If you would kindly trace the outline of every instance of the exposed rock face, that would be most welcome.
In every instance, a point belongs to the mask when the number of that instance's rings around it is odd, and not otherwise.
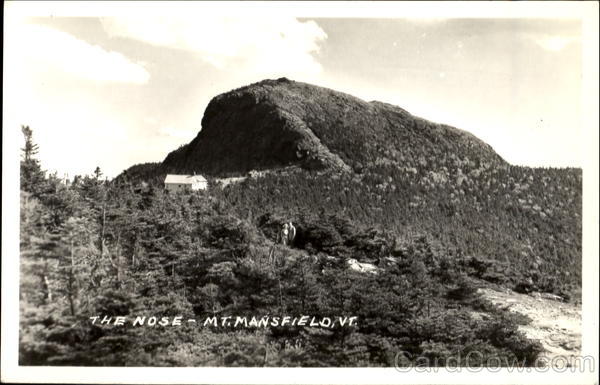
[[[361,263],[356,260],[351,258],[352,259],[348,259],[347,263],[350,269],[358,272],[365,273],[377,274],[378,270],[376,266],[372,264],[368,263]]]
[[[560,297],[547,293],[535,293],[538,295],[524,295],[507,290],[503,292],[487,288],[479,289],[483,297],[495,304],[509,309],[510,311],[524,315],[531,319],[530,324],[518,326],[520,330],[529,338],[540,341],[545,350],[542,355],[545,359],[539,361],[546,366],[556,367],[573,366],[577,367],[582,364],[581,355],[581,342],[582,330],[581,305],[572,304],[560,302]]]
[[[330,168],[345,171],[360,171],[364,164],[378,159],[383,161],[406,164],[415,162],[425,153],[429,156],[436,154],[443,156],[453,152],[467,153],[470,160],[492,163],[503,161],[490,147],[470,134],[448,126],[432,123],[413,116],[401,108],[379,102],[367,102],[343,93],[283,78],[278,80],[266,80],[219,95],[210,102],[202,120],[202,130],[192,142],[168,155],[162,165],[163,170],[182,172],[198,171],[211,175],[243,173],[253,170],[271,169],[295,165],[307,169],[319,169]]]

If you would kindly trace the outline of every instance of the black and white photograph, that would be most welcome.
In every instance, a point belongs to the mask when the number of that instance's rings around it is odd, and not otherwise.
[[[595,383],[598,370],[598,2],[321,2],[8,2],[4,4],[2,284],[2,381],[89,383]]]

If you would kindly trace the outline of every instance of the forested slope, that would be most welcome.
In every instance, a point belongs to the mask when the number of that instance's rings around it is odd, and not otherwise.
[[[30,185],[31,191],[21,193],[21,268],[20,365],[200,366],[394,366],[398,357],[428,357],[442,365],[445,358],[460,357],[459,365],[483,365],[491,356],[531,366],[542,347],[516,330],[519,323],[528,321],[493,306],[476,294],[477,276],[486,269],[485,261],[461,255],[425,234],[406,236],[392,242],[392,234],[365,228],[342,216],[299,217],[297,247],[273,245],[273,233],[284,219],[275,214],[241,216],[225,200],[211,193],[168,194],[162,189],[107,183],[88,176],[67,187],[52,177]],[[357,317],[353,326],[325,328],[319,326],[217,327],[185,323],[180,326],[123,326],[92,324],[89,317],[177,317],[201,319],[214,316],[265,317]],[[346,261],[349,257],[368,260],[382,256],[376,275],[349,270]],[[491,312],[486,319],[471,316],[474,310]],[[273,247],[275,263],[267,258]]]
[[[387,230],[393,239],[411,233],[426,234],[463,254],[491,261],[494,268],[485,275],[488,280],[513,286],[521,291],[536,290],[555,292],[565,297],[578,296],[581,273],[581,169],[533,168],[509,165],[490,146],[465,131],[417,118],[399,107],[379,102],[368,102],[340,92],[283,78],[276,80],[266,80],[216,96],[208,105],[202,121],[202,129],[192,142],[170,153],[161,164],[138,165],[117,179],[130,181],[152,180],[158,183],[165,173],[204,172],[211,176],[248,175],[248,171],[264,170],[266,177],[249,177],[245,183],[213,191],[237,213],[259,215],[276,212],[298,221],[308,213],[339,214],[359,225]]]

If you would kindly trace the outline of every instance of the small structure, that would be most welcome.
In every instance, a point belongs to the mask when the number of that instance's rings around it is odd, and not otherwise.
[[[164,183],[167,190],[172,192],[186,190],[193,190],[191,191],[200,190],[205,190],[207,187],[207,180],[203,176],[199,175],[186,175],[168,174],[165,179]]]

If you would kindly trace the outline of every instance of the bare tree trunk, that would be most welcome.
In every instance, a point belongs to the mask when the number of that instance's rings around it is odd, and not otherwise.
[[[29,203],[29,197],[26,193],[25,197],[24,206],[24,210],[23,210],[25,213],[24,220],[25,224],[28,224],[29,222],[29,213],[28,215],[29,209],[28,211]],[[21,235],[22,237],[22,234]]]
[[[43,276],[44,288],[46,292],[46,298],[48,302],[52,302],[52,293],[50,285],[50,282],[47,275],[44,274]]]
[[[71,241],[70,248],[71,265],[70,267],[68,285],[68,298],[70,307],[71,315],[75,317],[75,296],[74,289],[75,291],[74,284],[74,248],[73,241]]]
[[[131,266],[134,267],[135,267],[136,260],[136,256],[137,250],[138,249],[137,244],[134,244],[132,255],[132,259]]]
[[[109,259],[111,264],[116,271],[117,290],[121,288],[122,273],[121,268],[121,260],[120,239],[120,235],[117,239],[117,244],[115,248],[115,255],[114,261],[112,256],[108,252]]]
[[[263,364],[263,367],[266,367],[267,366],[268,356],[268,345],[266,345],[265,348],[265,352]]]
[[[105,205],[103,205],[102,223],[101,234],[101,256],[104,256],[105,242],[105,219],[106,215],[105,210]]]
[[[119,289],[121,286],[122,277],[121,258],[121,249],[120,244],[117,248],[116,262],[117,274],[117,282]]]

